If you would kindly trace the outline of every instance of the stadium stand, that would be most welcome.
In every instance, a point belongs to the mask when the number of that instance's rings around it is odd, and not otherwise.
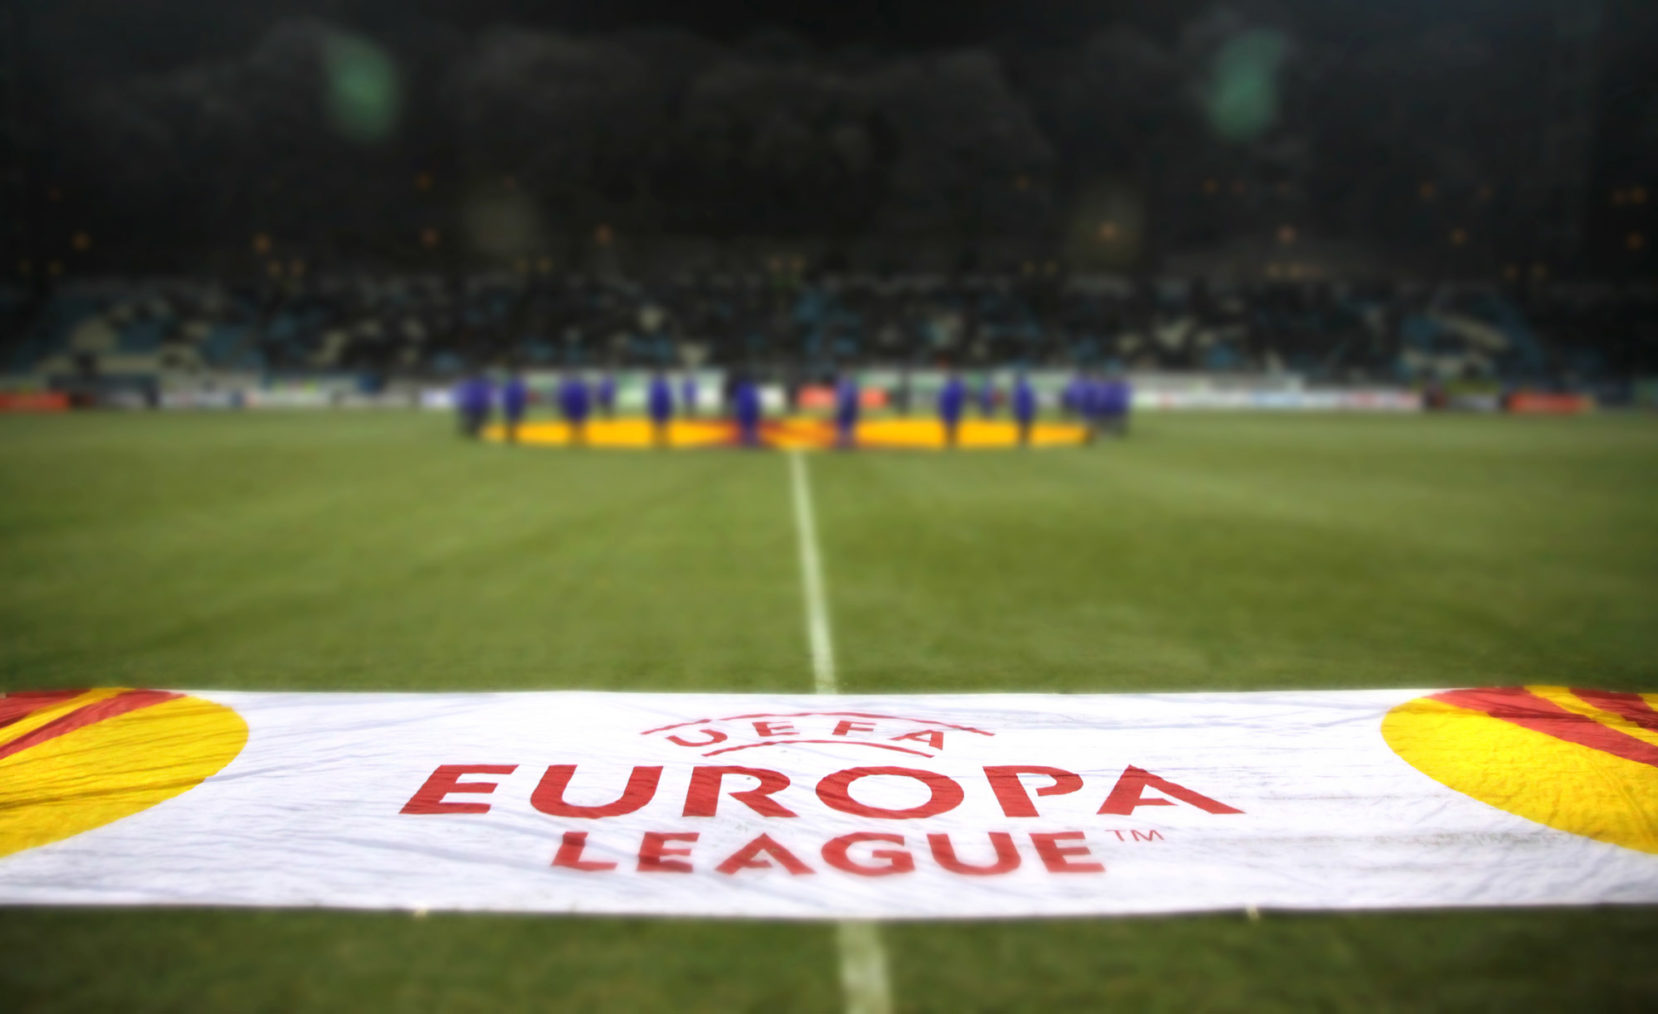
[[[1556,288],[1520,294],[1490,286],[1274,284],[1227,288],[1179,279],[1136,284],[1120,278],[989,275],[949,278],[928,275],[787,277],[754,274],[682,276],[658,281],[582,276],[320,278],[250,286],[192,279],[64,284],[32,301],[13,291],[0,304],[10,322],[6,363],[11,373],[68,374],[92,361],[102,375],[197,369],[447,375],[474,366],[512,361],[531,366],[796,364],[821,371],[845,362],[997,364],[1149,370],[1288,371],[1335,381],[1402,381],[1426,375],[1555,383],[1596,383],[1658,372],[1658,301],[1649,290]]]

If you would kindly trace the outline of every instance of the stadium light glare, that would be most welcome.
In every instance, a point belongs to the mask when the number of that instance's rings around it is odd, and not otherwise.
[[[1289,40],[1283,33],[1270,29],[1255,29],[1243,32],[1225,41],[1215,54],[1204,99],[1205,110],[1210,127],[1221,137],[1231,142],[1246,142],[1254,139],[1272,127],[1279,117],[1279,75],[1290,49]]]
[[[349,140],[364,144],[382,142],[394,132],[400,117],[401,91],[398,70],[390,54],[376,43],[364,37],[342,32],[332,32],[324,49],[324,104],[326,113],[335,130]]]

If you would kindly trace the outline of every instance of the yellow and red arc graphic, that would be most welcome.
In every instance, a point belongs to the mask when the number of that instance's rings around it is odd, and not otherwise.
[[[122,688],[16,692],[0,696],[0,856],[67,838],[131,815],[188,791],[227,765],[247,743],[247,725],[231,708],[178,692]]]
[[[1550,827],[1640,851],[1658,852],[1658,695],[1545,686],[1452,690],[1413,700],[1391,710],[1381,728],[1386,741],[1404,760],[1440,783],[1490,805]]]
[[[1390,710],[1380,728],[1386,743],[1408,763],[1445,786],[1500,809],[1556,829],[1648,853],[1658,853],[1658,696],[1549,686],[1450,690],[1415,699]],[[71,837],[140,812],[190,790],[228,765],[245,746],[249,732],[243,719],[226,706],[178,692],[121,688],[0,694],[0,856]]]

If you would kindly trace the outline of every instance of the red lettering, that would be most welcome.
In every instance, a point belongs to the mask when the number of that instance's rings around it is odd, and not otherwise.
[[[906,740],[924,742],[936,750],[942,750],[944,746],[943,732],[939,730],[920,730],[913,732],[893,737],[893,741],[902,741]]]
[[[690,873],[693,869],[690,863],[671,857],[690,856],[690,848],[667,847],[667,843],[674,841],[695,842],[700,836],[695,832],[646,832],[643,837],[638,857],[638,872],[661,872]]]
[[[594,806],[583,806],[565,803],[564,796],[577,765],[551,765],[530,797],[531,804],[539,811],[555,817],[600,818],[630,814],[648,804],[654,796],[662,771],[660,766],[634,766],[623,794],[615,802]]]
[[[995,850],[996,860],[992,865],[980,866],[963,863],[958,858],[949,835],[940,833],[930,834],[928,839],[934,859],[942,869],[954,873],[973,876],[985,876],[1009,873],[1021,864],[1021,858],[1010,834],[1003,832],[989,832],[988,836]]]
[[[1106,867],[1096,862],[1076,862],[1071,857],[1091,855],[1086,845],[1061,845],[1062,841],[1086,839],[1082,832],[1063,832],[1059,833],[1034,833],[1030,835],[1033,845],[1049,872],[1056,873],[1103,873]]]
[[[689,741],[677,734],[666,737],[669,741],[681,746],[690,747],[701,747],[713,745],[728,739],[726,734],[718,730],[710,728],[696,730],[704,733],[709,737],[701,741]]]
[[[831,735],[845,736],[853,732],[865,733],[874,731],[874,727],[871,723],[848,719],[844,719],[837,723]]]
[[[1053,767],[1041,766],[988,766],[983,769],[1006,817],[1037,817],[1038,813],[1021,781],[1021,775],[1037,775],[1049,778],[1051,783],[1036,789],[1036,796],[1047,796],[1065,794],[1077,791],[1083,784],[1081,777],[1074,773]]]
[[[793,875],[808,875],[814,872],[784,847],[765,834],[761,834],[720,863],[716,868],[719,873],[729,875],[745,869],[765,869],[773,867],[773,863],[762,857],[768,856]]]
[[[901,849],[876,849],[869,851],[870,858],[883,861],[881,865],[866,865],[853,861],[848,853],[851,846],[864,842],[885,842],[900,846],[906,844],[902,835],[868,832],[859,832],[840,836],[829,841],[823,846],[822,853],[824,860],[835,868],[855,875],[872,877],[914,872],[915,862],[910,853]]]
[[[1144,841],[1163,840],[1163,837],[1158,830],[1153,829],[1143,834],[1138,830],[1131,830],[1131,832],[1134,841]]]
[[[930,817],[952,810],[962,802],[964,795],[962,788],[947,776],[924,770],[900,767],[860,767],[840,771],[827,776],[819,782],[816,791],[820,799],[831,808],[857,816],[896,819],[909,819]],[[928,787],[931,794],[928,802],[905,809],[891,809],[867,805],[852,798],[849,793],[850,784],[862,778],[881,775],[907,777],[920,781]]]
[[[755,721],[753,725],[757,735],[763,737],[798,735],[797,731],[788,722]]]
[[[615,862],[586,860],[582,858],[589,832],[581,831],[568,831],[563,834],[560,846],[552,862],[552,866],[574,869],[582,871],[605,871],[616,868]]]
[[[765,817],[794,817],[798,815],[769,797],[790,785],[787,775],[770,770],[737,766],[699,766],[694,769],[687,792],[683,813],[685,817],[711,817],[715,815],[721,788],[721,781],[727,775],[751,776],[759,781],[759,785],[753,788],[730,792],[730,796]]]
[[[1149,787],[1212,814],[1238,814],[1242,811],[1131,765],[1125,769],[1098,812],[1103,815],[1129,815],[1140,806],[1169,806],[1175,804],[1169,799],[1143,797],[1144,790]]]
[[[404,806],[400,812],[405,814],[464,813],[484,813],[490,811],[490,804],[482,802],[447,802],[444,797],[452,793],[469,793],[486,794],[493,793],[497,787],[496,782],[460,782],[459,777],[469,774],[509,775],[516,770],[517,765],[461,765],[440,765]]]

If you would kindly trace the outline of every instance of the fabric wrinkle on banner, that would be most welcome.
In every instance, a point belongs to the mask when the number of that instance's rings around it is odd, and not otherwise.
[[[0,904],[299,906],[687,916],[860,919],[1114,915],[1256,908],[1349,909],[1658,902],[1658,696],[1534,685],[1503,688],[1152,694],[794,695],[555,692],[461,693],[263,693],[109,688],[0,695]]]

